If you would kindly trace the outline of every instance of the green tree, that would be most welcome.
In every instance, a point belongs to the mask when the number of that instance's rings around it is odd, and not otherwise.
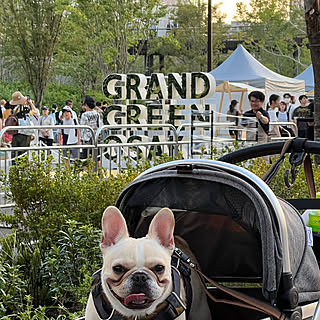
[[[295,76],[304,70],[310,63],[310,54],[307,45],[308,42],[306,37],[305,24],[303,18],[303,9],[300,2],[295,3],[289,0],[250,0],[250,9],[242,2],[237,3],[237,18],[245,23],[246,27],[246,31],[243,38],[246,46],[256,57],[262,63],[269,68],[277,72],[291,77]]]
[[[151,46],[151,52],[160,54],[164,56],[166,60],[165,72],[207,71],[207,30],[208,18],[207,14],[208,10],[207,5],[203,4],[196,5],[189,1],[185,1],[179,0],[176,8],[171,16],[173,24],[178,26],[171,29],[165,37],[159,38],[153,38]],[[213,36],[213,67],[217,66],[223,59],[223,55],[221,50],[224,46],[223,42],[227,35],[228,27],[223,23],[226,15],[221,13],[218,5],[213,5],[212,10]]]
[[[92,2],[85,0],[76,0],[69,16],[59,51],[59,73],[69,76],[78,84],[83,88],[83,94],[87,88],[101,86],[102,79],[109,73],[113,72],[124,73],[130,72],[145,43],[150,37],[151,27],[159,17],[164,15],[164,7],[160,4],[160,0],[140,1],[116,0],[101,0]]]
[[[0,29],[2,41],[4,48],[4,54],[14,60],[13,62],[21,65],[24,71],[24,75],[30,86],[34,97],[35,103],[38,107],[41,106],[43,97],[49,78],[55,51],[62,28],[64,19],[67,15],[65,10],[68,8],[68,0],[1,0],[2,7],[1,14],[1,29]]]

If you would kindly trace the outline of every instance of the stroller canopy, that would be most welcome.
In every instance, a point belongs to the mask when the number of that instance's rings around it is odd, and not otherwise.
[[[160,208],[167,207],[173,211],[176,221],[175,234],[185,238],[196,257],[203,272],[213,279],[226,282],[262,282],[262,296],[273,304],[277,300],[282,273],[292,272],[294,283],[299,292],[299,303],[316,300],[320,297],[320,273],[317,262],[312,250],[307,244],[306,229],[298,211],[283,200],[277,199],[270,189],[261,179],[244,169],[233,165],[217,161],[185,160],[173,162],[153,168],[136,178],[119,196],[117,206],[122,212],[127,222],[130,235],[136,237],[145,236],[152,218]]]

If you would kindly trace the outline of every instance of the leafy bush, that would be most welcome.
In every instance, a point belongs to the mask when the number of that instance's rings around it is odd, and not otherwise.
[[[151,166],[151,161],[142,159],[135,168],[128,163],[127,170],[122,171],[118,174],[109,176],[108,170],[100,169],[98,173],[93,171],[94,163],[90,158],[87,162],[76,161],[74,165],[69,166],[57,164],[53,169],[52,156],[44,159],[43,154],[33,154],[33,159],[29,161],[27,156],[17,159],[16,164],[10,169],[8,190],[11,194],[11,200],[17,205],[13,216],[1,215],[0,219],[16,228],[20,228],[33,234],[34,239],[46,238],[56,242],[61,227],[68,219],[77,221],[81,223],[100,227],[102,213],[107,206],[114,205],[120,193],[138,174]],[[168,156],[164,155],[154,160],[155,165],[170,160]],[[3,185],[7,185],[7,178],[4,174],[2,178]]]
[[[80,161],[71,166],[58,165],[53,169],[52,157],[51,156],[46,159],[34,154],[33,160],[29,161],[26,156],[16,161],[16,165],[11,167],[9,178],[9,186],[11,194],[11,200],[17,205],[13,216],[2,215],[1,220],[12,225],[16,228],[21,228],[34,234],[34,240],[43,237],[56,241],[58,236],[58,233],[61,227],[69,218],[85,224],[100,226],[101,217],[104,209],[109,205],[114,205],[117,198],[122,189],[130,182],[134,179],[138,172],[133,170],[126,171],[116,176],[108,177],[107,172],[101,169],[99,173],[93,172],[93,162],[89,160],[85,167]],[[4,185],[7,177],[2,176]]]
[[[41,276],[45,281],[49,289],[49,296],[54,299],[56,305],[63,305],[70,310],[82,309],[86,302],[91,282],[91,277],[94,272],[101,268],[102,264],[101,252],[98,245],[101,237],[101,231],[85,225],[81,225],[75,221],[68,221],[59,233],[59,240],[51,247],[44,260],[41,272]]]
[[[23,275],[22,270],[22,266],[18,265],[12,265],[8,263],[4,263],[0,265],[0,316],[4,316],[9,313],[17,310],[17,306],[21,306],[23,303],[27,294],[27,288]]]
[[[41,266],[41,262],[48,247],[46,242],[41,239],[36,241],[30,238],[30,234],[23,232],[19,232],[13,231],[13,233],[0,240],[1,252],[0,257],[0,261],[2,265],[2,271],[6,276],[2,286],[8,285],[8,287],[3,289],[5,293],[0,298],[0,306],[1,302],[5,306],[4,310],[5,314],[12,312],[18,312],[24,310],[27,294],[31,295],[33,300],[33,304],[36,305],[47,303],[47,293],[46,284],[42,282],[39,276]]]
[[[32,299],[30,295],[26,295],[26,303],[23,307],[23,310],[17,312],[8,316],[4,316],[0,319],[3,320],[9,320],[13,319],[22,320],[60,320],[64,319],[75,320],[76,318],[76,314],[74,315],[71,314],[62,307],[52,307],[40,306],[35,308],[32,303]],[[47,316],[48,311],[53,311],[51,310],[61,311],[65,313],[63,314],[59,314],[57,317],[53,317]]]

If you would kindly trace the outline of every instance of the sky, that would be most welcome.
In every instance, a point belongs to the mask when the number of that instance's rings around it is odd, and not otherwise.
[[[233,21],[233,17],[236,13],[236,3],[239,2],[243,2],[248,5],[250,1],[251,0],[212,0],[212,3],[215,4],[222,3],[222,5],[220,7],[221,11],[227,13],[226,23],[230,23],[232,19]]]

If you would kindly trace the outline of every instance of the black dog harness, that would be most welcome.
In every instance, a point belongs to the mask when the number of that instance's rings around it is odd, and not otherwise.
[[[162,304],[166,305],[155,317],[147,316],[143,319],[150,320],[174,320],[184,312],[186,312],[186,318],[188,318],[192,301],[191,272],[190,268],[185,265],[177,254],[175,254],[176,250],[171,257],[171,272],[173,283],[173,291]],[[101,276],[101,269],[96,272],[93,275],[91,292],[96,310],[100,318],[104,320],[123,320],[127,319],[112,308],[103,291]],[[186,296],[187,306],[185,306],[180,297],[180,289],[181,277],[183,280]]]

